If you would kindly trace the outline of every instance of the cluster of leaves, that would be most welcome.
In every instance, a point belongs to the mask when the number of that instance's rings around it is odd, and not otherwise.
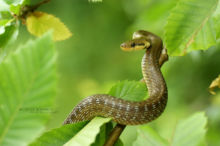
[[[56,55],[51,38],[47,35],[37,40],[30,42],[16,50],[16,52],[8,55],[6,59],[1,62],[0,67],[0,113],[1,117],[0,126],[0,145],[66,145],[66,146],[73,145],[93,145],[98,146],[104,143],[113,126],[109,118],[96,118],[89,122],[66,125],[56,129],[43,133],[44,126],[51,113],[56,90],[56,80],[55,59]],[[216,45],[220,32],[218,27],[220,12],[220,7],[216,8],[219,0],[180,0],[174,9],[172,10],[165,27],[165,41],[169,55],[183,55],[193,50],[205,50],[212,46]],[[53,40],[62,40],[71,36],[71,34],[64,24],[52,15],[41,12],[31,12],[24,17],[20,18],[24,12],[25,5],[30,4],[29,0],[0,0],[1,7],[0,10],[0,48],[4,48],[9,42],[17,37],[19,21],[24,18],[28,31],[36,36],[40,36],[51,28],[54,30]],[[145,125],[137,127],[138,134],[137,139],[133,141],[133,145],[172,145],[176,146],[189,145],[196,146],[203,140],[206,131],[205,127],[207,120],[203,112],[194,114],[194,115],[182,121],[178,122],[171,141],[169,141],[163,138],[151,128]],[[109,93],[115,97],[127,100],[138,101],[144,100],[147,94],[146,88],[144,84],[136,81],[124,81],[113,86]],[[123,142],[119,140],[117,145],[123,145]]]
[[[36,7],[37,9],[37,4],[33,5],[30,5],[30,1],[26,0],[18,0],[14,1],[2,0],[0,2],[1,3],[0,14],[0,48],[4,48],[10,41],[11,40],[16,39],[18,32],[18,28],[21,20],[27,27],[27,30],[32,34],[36,36],[40,36],[42,35],[49,30],[53,30],[53,40],[57,41],[58,40],[64,40],[68,38],[72,35],[70,31],[68,29],[59,19],[52,15],[43,12],[35,11]]]
[[[15,20],[11,14],[10,11],[17,13],[16,10],[16,9],[12,3],[10,8],[10,5],[9,7],[10,1],[6,1],[9,3],[7,3],[4,1],[0,1],[1,6],[0,9],[0,48],[3,48],[9,42],[17,37],[18,25],[15,21]]]
[[[220,35],[219,34],[220,31],[218,26],[219,22],[220,12],[220,7],[218,4],[218,0],[212,0],[208,2],[204,0],[203,1],[193,0],[180,0],[171,12],[164,30],[165,30],[165,36],[164,36],[166,47],[168,50],[168,54],[172,56],[176,56],[183,55],[191,51],[196,50],[205,50],[211,47],[216,45]],[[24,11],[26,5],[30,4],[30,1],[26,0],[13,1],[1,0],[0,19],[0,48],[7,44],[11,39],[16,37],[18,25],[19,25],[16,18],[23,15]],[[54,40],[63,40],[68,38],[72,35],[66,27],[60,20],[52,15],[41,12],[29,12],[25,18],[25,22],[27,23],[27,27],[28,31],[34,35],[39,36],[46,32],[50,29],[54,29]],[[93,2],[97,2],[97,0],[90,0]]]

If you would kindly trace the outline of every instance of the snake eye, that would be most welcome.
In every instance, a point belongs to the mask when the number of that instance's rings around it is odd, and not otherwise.
[[[131,47],[135,47],[135,43],[133,43],[132,42]]]

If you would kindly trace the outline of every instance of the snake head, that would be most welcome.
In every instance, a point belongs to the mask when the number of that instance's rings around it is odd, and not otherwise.
[[[140,50],[146,49],[150,47],[150,42],[148,41],[144,38],[136,38],[134,39],[133,39],[129,41],[122,43],[120,46],[123,51],[127,51]]]

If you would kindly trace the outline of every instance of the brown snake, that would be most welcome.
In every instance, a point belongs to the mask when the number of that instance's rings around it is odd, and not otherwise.
[[[139,102],[128,101],[121,99],[105,94],[98,94],[90,96],[81,101],[72,111],[64,122],[64,124],[76,123],[82,121],[89,120],[96,116],[110,117],[116,122],[123,125],[133,125],[144,124],[153,120],[160,116],[163,112],[166,106],[168,97],[167,87],[161,72],[160,67],[164,62],[168,60],[168,56],[165,49],[163,49],[163,44],[161,38],[147,31],[139,30],[133,34],[133,39],[122,44],[121,48],[126,51],[146,49],[146,52],[142,60],[142,69],[143,79],[146,84],[148,89],[149,97],[147,100]]]

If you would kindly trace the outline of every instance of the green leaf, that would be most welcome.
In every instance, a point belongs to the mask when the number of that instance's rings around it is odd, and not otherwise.
[[[4,47],[10,42],[11,42],[17,38],[18,32],[18,24],[14,23],[12,23],[15,19],[11,16],[10,12],[6,11],[1,11],[0,14],[0,49]]]
[[[28,146],[60,146],[64,144],[75,135],[88,123],[86,122],[80,122],[82,123],[78,123],[65,125],[61,127],[55,129],[49,130],[51,131],[46,132],[37,139],[32,143]]]
[[[56,69],[55,65],[56,55],[50,35],[47,35],[35,41],[30,41],[25,45],[19,48],[16,52],[9,54],[5,60],[0,64],[0,145],[8,146],[17,145],[21,146],[26,145],[32,141],[43,132],[44,126],[48,119],[52,111],[53,103],[56,92]]]
[[[145,125],[143,126],[139,126],[137,132],[138,133],[136,141],[133,144],[133,146],[169,146],[169,145],[168,141],[162,138],[158,133],[154,131],[151,127]]]
[[[111,131],[113,127],[113,126],[112,122],[109,122],[103,125],[102,126],[100,129],[100,131],[98,135],[97,134],[96,139],[95,142],[90,146],[103,146],[105,142],[108,137],[108,136]]]
[[[121,82],[120,82],[113,86],[109,92],[109,94],[116,97],[116,98],[120,98],[125,100],[134,101],[140,101],[144,99],[146,97],[147,93],[147,89],[145,83],[137,81],[123,81]]]
[[[169,146],[169,145],[174,146],[196,146],[202,142],[203,142],[206,131],[205,127],[207,123],[207,119],[204,113],[202,112],[200,112],[193,115],[188,118],[183,120],[176,125],[176,127],[175,132],[174,132],[172,141],[170,143],[166,140],[164,139],[150,127],[145,125],[141,126],[138,127],[138,133],[136,141],[132,144],[135,146],[137,145],[138,146]]]
[[[53,30],[53,39],[57,41],[60,40],[64,40],[72,36],[71,32],[68,29],[59,19],[52,15],[45,13],[36,11],[29,15],[26,20],[27,26],[28,31],[32,34],[36,36],[40,36],[47,32],[47,31],[52,30]]]
[[[114,146],[124,146],[124,145],[121,139],[118,139]]]
[[[4,19],[0,20],[0,26],[4,26],[11,20],[7,19]]]
[[[13,5],[10,5],[10,11],[15,14],[18,15],[19,15],[21,7],[21,4],[15,5],[11,4]]]
[[[14,41],[12,40],[16,40],[18,33],[18,27],[15,25],[11,25],[4,28],[4,33],[2,34],[0,34],[0,49],[6,46],[8,43]]]
[[[63,146],[89,146],[95,141],[96,137],[100,131],[100,127],[104,124],[110,121],[112,119],[108,118],[105,118],[97,117],[92,120],[78,133],[70,140]]]
[[[217,15],[213,17],[213,18],[216,35],[216,38],[217,40],[220,39],[220,26],[219,28],[220,24],[220,14]],[[220,10],[219,9],[219,11],[220,11]]]
[[[220,3],[219,1],[216,9],[214,13],[213,12],[213,17],[214,17],[220,14]]]
[[[205,50],[215,45],[216,45],[217,41],[216,38],[215,27],[212,19],[209,19],[205,25],[203,27],[198,33],[193,42],[189,47],[188,50],[188,52],[195,50]]]
[[[183,120],[177,124],[176,129],[174,133],[173,139],[172,142],[172,146],[197,146],[203,139],[205,135],[206,131],[205,127],[207,123],[207,118],[203,112],[199,112],[184,120]]]
[[[212,17],[214,24],[216,34],[216,38],[217,40],[220,39],[220,26],[219,28],[220,24],[220,2],[219,2],[215,12]]]
[[[16,4],[14,5],[18,4],[21,4],[26,0],[4,0],[7,4],[11,5],[12,4]]]
[[[203,36],[205,41],[209,41],[208,37],[213,34],[199,33],[205,25],[215,10],[218,2],[218,0],[208,0],[210,1],[204,0],[180,0],[175,8],[172,10],[165,27],[165,43],[168,50],[168,54],[176,56],[183,55],[193,50],[203,49],[211,44],[213,40],[211,38],[211,42],[205,43],[209,45],[207,45],[201,48],[197,48],[195,44],[193,48],[189,50],[188,49],[188,48],[193,42],[197,35],[199,34],[202,36],[199,36],[198,41]],[[209,28],[203,28],[210,33]],[[207,27],[212,27],[209,25],[207,25]]]
[[[6,19],[12,19],[12,16],[9,11],[0,11],[0,18],[1,20]]]

